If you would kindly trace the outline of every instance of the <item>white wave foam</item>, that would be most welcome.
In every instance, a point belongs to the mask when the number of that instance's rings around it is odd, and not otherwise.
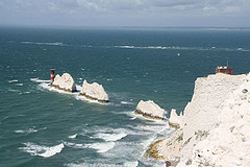
[[[133,117],[131,118],[130,119],[130,120],[134,120],[138,117]]]
[[[61,42],[56,42],[48,43],[44,42],[46,43],[38,42],[20,42],[23,44],[30,44],[41,45],[45,45],[58,46],[68,46],[66,45]]]
[[[11,92],[20,92],[20,91],[15,89],[9,88],[8,87],[8,91]]]
[[[49,80],[42,80],[38,78],[30,78],[31,81],[41,83],[49,83],[51,81]]]
[[[30,128],[26,130],[15,130],[15,133],[20,133],[21,134],[26,133],[31,134],[29,133],[34,133],[38,132],[38,130],[33,128]]]
[[[105,140],[106,141],[117,141],[127,136],[127,134],[123,132],[122,133],[116,134],[101,133],[98,134],[93,137],[96,138],[100,138]]]
[[[61,93],[62,94],[76,95],[79,93],[77,92],[72,92],[74,93],[70,92],[67,92],[63,90],[62,90],[49,86],[48,82],[42,82],[38,85],[42,88],[53,92]]]
[[[117,48],[134,49],[161,49],[178,50],[198,50],[203,51],[212,50],[216,50],[233,51],[250,51],[250,50],[245,49],[241,48],[218,48],[214,46],[210,48],[196,47],[186,47],[182,46],[184,47],[176,46],[113,46]]]
[[[79,149],[87,148],[89,147],[84,144],[79,144],[67,142],[64,142],[64,145],[68,146],[66,147],[79,148],[77,149],[81,148]]]
[[[133,129],[137,131],[153,132],[157,132],[158,133],[163,130],[169,129],[169,125],[168,124],[164,125],[166,124],[149,124],[145,125],[141,125],[133,126]]]
[[[80,145],[77,147],[74,143],[69,147],[80,148],[88,148],[95,149],[99,153],[111,160],[112,164],[107,164],[113,167],[113,166],[130,167],[135,167],[140,166],[139,161],[142,161],[143,164],[149,164],[147,159],[142,158],[145,152],[148,147],[152,142],[165,137],[168,136],[167,131],[169,134],[168,126],[166,122],[159,122],[142,121],[138,122],[142,122],[135,125],[124,125],[124,128],[117,128],[98,126],[93,126],[88,128],[84,128],[82,133],[78,134],[81,135],[91,137],[94,141],[98,141],[98,143],[86,144]],[[98,166],[106,166],[107,162],[103,161],[99,161],[89,164],[85,162],[85,164],[74,164],[68,165],[74,167],[82,166],[86,167],[91,166],[91,167]],[[95,139],[105,139],[105,143]],[[123,140],[119,140],[122,136],[127,137]],[[154,166],[152,162],[149,166]]]
[[[114,47],[121,48],[126,48],[130,49],[137,48],[134,46],[116,46]]]
[[[130,117],[135,117],[136,115],[132,112],[134,111],[124,111],[120,112],[112,112],[112,114],[125,115],[129,116]]]
[[[21,93],[23,94],[30,94],[32,92],[28,91],[26,92]]]
[[[86,96],[77,96],[79,95],[75,96],[76,100],[80,100],[90,103],[94,103],[102,105],[109,105],[112,103],[104,103],[100,102],[97,100],[90,99],[85,97]]]
[[[96,149],[98,153],[104,153],[108,151],[114,147],[115,145],[115,143],[113,142],[107,142],[105,143],[98,143],[88,144],[88,147],[94,149]]]
[[[70,163],[72,164],[67,164],[68,167],[137,167],[139,163],[138,161],[134,161],[130,162],[126,162],[122,165],[123,164],[119,165],[121,164],[113,164],[97,163],[93,164],[87,163],[76,164]]]
[[[82,136],[88,136],[91,138],[99,138],[108,140],[112,140],[119,139],[121,137],[123,138],[127,136],[133,135],[140,136],[146,136],[144,137],[150,136],[163,130],[165,130],[169,129],[169,126],[165,122],[161,124],[159,124],[156,122],[152,122],[152,125],[149,121],[148,124],[141,124],[133,125],[128,125],[124,128],[118,128],[116,129],[108,127],[97,126],[89,128],[84,128],[82,133],[79,134]],[[111,134],[112,135],[107,135],[107,134]]]
[[[91,103],[97,103],[98,104],[99,103],[98,100],[95,100],[89,99],[84,96],[76,96],[76,99],[79,100],[80,100]]]
[[[9,80],[8,83],[15,83],[19,81],[16,79],[12,80]]]
[[[72,164],[67,164],[68,167],[125,167],[123,165],[111,164],[97,163],[93,164],[95,163],[86,163],[76,164],[70,163]]]
[[[121,104],[134,104],[131,102],[121,101]]]
[[[17,83],[19,84],[15,84],[18,86],[23,86],[23,83]]]
[[[70,139],[75,139],[77,136],[77,134],[75,134],[67,137]]]
[[[131,162],[126,162],[124,163],[124,167],[137,167],[139,163],[138,161],[133,161]]]
[[[89,138],[95,138],[94,136],[101,133],[112,134],[112,133],[116,134],[123,133],[129,134],[127,133],[129,130],[130,129],[121,128],[113,129],[115,128],[100,126],[93,126],[89,128],[84,128],[82,133],[79,134],[82,136],[92,136],[92,137]],[[88,133],[94,134],[93,136],[91,135]]]
[[[33,143],[25,143],[23,144],[27,146],[25,147],[19,148],[21,149],[28,153],[29,153],[33,156],[40,156],[46,158],[51,157],[61,152],[64,147],[64,145],[62,142],[61,144],[50,147],[44,146],[40,146]]]
[[[135,49],[171,49],[172,47],[157,46],[114,46],[118,48]]]

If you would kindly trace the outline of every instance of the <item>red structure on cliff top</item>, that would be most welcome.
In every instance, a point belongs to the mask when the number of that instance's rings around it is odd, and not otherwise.
[[[216,71],[214,72],[219,73],[229,74],[232,75],[233,71],[233,69],[228,67],[229,66],[217,66]]]

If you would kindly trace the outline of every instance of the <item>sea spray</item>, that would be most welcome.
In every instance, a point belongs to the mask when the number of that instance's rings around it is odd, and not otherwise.
[[[30,143],[25,143],[23,144],[27,147],[21,147],[20,149],[26,152],[31,154],[33,156],[40,156],[46,158],[51,157],[61,152],[64,147],[64,144],[61,143],[61,144],[50,147],[41,145],[38,145],[34,143],[28,142]]]

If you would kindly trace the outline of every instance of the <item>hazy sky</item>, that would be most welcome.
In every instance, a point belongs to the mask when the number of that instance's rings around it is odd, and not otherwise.
[[[9,25],[58,26],[175,26],[226,27],[250,27],[250,0],[0,0],[0,25]]]

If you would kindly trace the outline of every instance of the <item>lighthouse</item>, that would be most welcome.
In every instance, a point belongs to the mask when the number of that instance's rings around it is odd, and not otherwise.
[[[50,84],[52,84],[54,80],[54,75],[55,69],[50,69],[51,73],[51,80]]]

